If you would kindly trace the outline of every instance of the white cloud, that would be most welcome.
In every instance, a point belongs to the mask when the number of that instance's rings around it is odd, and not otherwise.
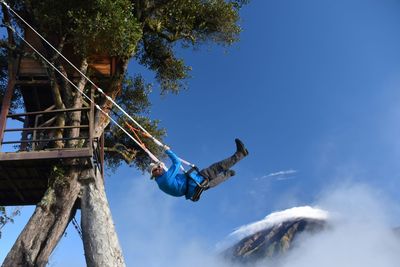
[[[359,267],[396,267],[400,261],[400,239],[394,235],[392,228],[399,225],[393,223],[393,211],[398,210],[398,205],[390,201],[378,190],[365,185],[354,185],[346,184],[333,190],[325,190],[318,202],[318,208],[313,208],[309,206],[293,208],[271,214],[260,221],[239,227],[225,241],[218,244],[220,250],[225,249],[228,241],[232,244],[232,238],[236,241],[241,238],[289,219],[302,217],[327,220],[330,227],[320,233],[311,235],[305,234],[299,236],[292,251],[278,263],[265,261],[259,262],[256,266],[264,267],[268,266],[291,267]]]
[[[338,189],[325,191],[315,207],[306,206],[293,208],[270,214],[260,221],[240,227],[231,234],[227,239],[231,238],[237,239],[269,226],[289,219],[301,217],[319,219],[328,219],[332,227],[328,230],[312,236],[302,235],[297,247],[281,262],[281,267],[359,267],[390,267],[398,266],[399,259],[400,243],[392,234],[391,215],[394,206],[379,193],[366,186],[356,186],[347,184]],[[180,198],[174,198],[161,193],[154,183],[143,177],[138,177],[128,180],[122,185],[126,192],[117,199],[117,204],[113,209],[115,214],[117,230],[121,233],[120,238],[127,264],[128,265],[155,267],[162,266],[172,266],[177,267],[190,266],[197,267],[204,266],[215,267],[234,266],[229,262],[224,262],[216,256],[222,248],[226,248],[227,243],[223,241],[217,245],[217,250],[203,238],[202,234],[193,221],[196,217],[192,214],[182,218],[182,209],[192,210],[196,207],[192,203],[186,202]],[[264,262],[260,266],[264,267],[269,265]]]
[[[264,229],[271,227],[280,223],[291,219],[302,218],[307,218],[323,220],[328,220],[328,212],[325,211],[318,208],[314,208],[309,206],[305,206],[303,207],[296,207],[289,209],[283,211],[275,212],[265,217],[263,220],[246,225],[240,227],[229,235],[242,239],[241,238],[248,236],[257,232]]]
[[[293,175],[291,174],[295,174],[298,172],[295,170],[286,170],[284,171],[280,171],[268,174],[268,175],[265,176],[267,177],[282,176]]]
[[[120,196],[115,203],[113,208],[114,218],[116,218],[116,225],[120,240],[127,266],[141,266],[152,267],[167,266],[182,267],[186,266],[201,267],[205,266],[214,267],[223,267],[225,263],[223,263],[215,255],[214,247],[208,245],[201,237],[192,218],[182,218],[182,210],[186,208],[194,208],[192,202],[187,202],[182,198],[174,198],[165,194],[160,191],[155,183],[143,177],[136,177],[126,182],[123,186],[127,192]],[[227,263],[226,267],[231,266]]]
[[[287,170],[279,171],[267,174],[260,177],[255,178],[255,180],[257,180],[269,178],[274,178],[278,181],[280,181],[294,179],[295,177],[294,175],[299,172],[296,170],[295,170],[289,169],[291,170]]]
[[[330,224],[333,226],[328,230],[316,235],[308,236],[303,236],[302,240],[298,243],[298,247],[293,250],[284,261],[282,267],[318,267],[322,266],[327,267],[354,267],[358,266],[367,267],[396,267],[400,261],[400,242],[398,238],[394,236],[390,222],[392,204],[384,200],[380,193],[373,190],[367,186],[361,185],[348,185],[330,192],[327,191],[324,198],[320,200],[320,205],[325,209],[330,211]]]

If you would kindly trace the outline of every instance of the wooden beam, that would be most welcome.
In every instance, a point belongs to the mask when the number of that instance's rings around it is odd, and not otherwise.
[[[100,138],[100,157],[101,171],[102,177],[104,182],[104,143],[105,141],[104,130]]]
[[[10,186],[21,201],[25,201],[23,194],[21,192],[15,183],[9,178],[10,176],[7,170],[0,167],[2,173],[5,174],[5,175],[7,182]]]
[[[0,118],[0,150],[1,148],[1,143],[3,140],[4,135],[4,131],[6,127],[7,117],[11,104],[12,97],[14,92],[15,84],[15,80],[14,78],[10,78],[7,87],[3,100],[1,109]]]
[[[17,80],[16,83],[16,85],[31,86],[40,86],[49,85],[50,83],[50,81],[48,80]]]
[[[49,130],[66,129],[70,129],[79,128],[83,129],[85,128],[89,128],[89,125],[81,125],[77,126],[60,126],[42,127],[24,128],[10,128],[5,130],[5,132],[20,132],[24,131],[27,132],[31,132],[37,130]]]
[[[6,115],[9,117],[17,117],[35,115],[48,114],[57,113],[70,112],[77,111],[81,111],[90,110],[90,107],[83,107],[81,108],[72,108],[66,109],[48,110],[40,111],[21,113],[16,114],[12,114]]]
[[[16,64],[19,60],[19,56],[15,57],[12,51],[8,50],[7,61],[8,65],[7,69],[8,73],[8,83],[5,94],[3,100],[0,115],[0,151],[1,149],[1,142],[3,141],[5,126],[6,128],[7,115],[9,111],[11,104],[12,97],[14,92],[15,84],[15,80],[17,69],[17,64]],[[8,44],[11,46],[15,45],[14,33],[11,28],[7,27],[8,40]],[[3,16],[3,23],[8,23],[11,21],[9,13],[5,5],[2,5]]]
[[[90,106],[89,123],[88,121],[89,127],[89,148],[92,154],[93,154],[93,144],[94,126],[94,118],[95,108],[94,101],[95,87],[93,84],[91,87],[91,96],[90,94],[91,100]]]
[[[10,161],[29,160],[50,159],[73,158],[89,158],[92,156],[91,152],[89,148],[83,149],[78,149],[63,149],[51,151],[41,151],[19,152],[14,152],[0,153],[0,161]]]
[[[42,143],[56,141],[61,141],[78,140],[87,140],[87,137],[75,137],[73,138],[60,138],[42,139],[31,139],[25,140],[11,141],[7,141],[1,143],[3,144],[11,144],[28,143]]]
[[[26,200],[22,201],[16,197],[14,198],[0,197],[0,206],[15,206],[32,205],[36,205],[41,199],[45,191],[41,192],[40,193],[39,191],[34,193],[38,196],[26,198],[24,199]]]

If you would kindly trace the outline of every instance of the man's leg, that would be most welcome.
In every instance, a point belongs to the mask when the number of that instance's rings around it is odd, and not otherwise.
[[[213,179],[209,181],[207,189],[212,188],[225,181],[231,177],[235,175],[235,171],[233,170],[228,170],[221,173]]]
[[[244,154],[236,153],[230,157],[218,162],[213,164],[207,168],[201,170],[200,173],[203,176],[211,180],[215,179],[217,176],[226,171],[227,171],[234,165],[243,158],[244,158]]]
[[[247,156],[248,152],[245,148],[243,144],[239,139],[235,139],[237,150],[232,156],[223,160],[213,164],[207,168],[204,169],[200,171],[200,174],[210,180],[210,182],[221,174],[228,171],[235,164],[246,156]],[[229,175],[228,178],[232,176],[233,175]],[[223,179],[226,180],[227,178]]]

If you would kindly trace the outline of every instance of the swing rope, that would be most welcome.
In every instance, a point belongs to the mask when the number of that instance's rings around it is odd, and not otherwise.
[[[12,27],[8,25],[6,26],[10,29],[22,40],[36,53],[44,60],[67,81],[80,93],[90,102],[93,103],[97,110],[98,110],[112,122],[118,127],[139,146],[147,153],[152,160],[156,162],[160,162],[160,160],[138,141],[125,129],[114,119],[107,113],[101,109],[101,107],[94,102],[88,95],[77,86],[67,77],[57,68],[45,57],[35,48],[21,35]]]
[[[0,0],[1,3],[14,14],[38,36],[47,44],[59,55],[83,77],[100,93],[109,101],[115,106],[127,117],[140,129],[142,134],[146,137],[149,138],[159,146],[162,147],[167,147],[153,136],[144,128],[130,115],[110,97],[88,77],[83,73],[70,61],[49,42],[27,22],[15,11],[3,0]],[[101,109],[90,97],[81,90],[67,77],[36,49],[21,35],[13,28],[9,25],[5,25],[9,28],[32,49],[36,53],[43,59],[55,70],[85,97],[89,101],[94,104],[96,108],[125,133],[130,138],[147,153],[152,160],[156,162],[162,162],[147,149],[142,141],[138,137],[136,133],[137,129],[133,130],[135,128],[125,121],[125,123],[128,127],[135,135],[140,141],[136,139],[127,131],[114,119],[106,112]],[[181,162],[185,164],[193,167],[194,165],[187,161],[180,158]],[[182,167],[183,171],[185,169]]]

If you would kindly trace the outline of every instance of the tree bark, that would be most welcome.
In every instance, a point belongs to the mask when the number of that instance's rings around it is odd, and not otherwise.
[[[124,260],[115,229],[107,199],[105,192],[103,179],[99,170],[95,175],[93,172],[93,179],[89,179],[85,181],[82,186],[81,211],[81,221],[86,262],[88,267],[121,267],[125,266]]]
[[[42,267],[46,266],[49,257],[65,230],[70,220],[73,213],[73,208],[81,188],[78,178],[81,176],[81,171],[76,169],[71,169],[64,177],[60,177],[54,182],[54,186],[48,189],[44,197],[35,210],[32,216],[3,262],[2,267],[13,267],[17,266],[30,267]]]
[[[112,220],[110,210],[106,196],[102,177],[99,170],[95,176],[93,169],[87,169],[89,165],[76,159],[63,161],[62,173],[52,175],[49,179],[49,187],[36,209],[2,264],[2,267],[13,267],[17,266],[28,267],[43,267],[47,264],[49,257],[62,236],[75,211],[75,204],[82,192],[82,224],[85,254],[87,265],[91,267],[125,266],[124,260]],[[82,95],[78,92],[72,92],[70,86],[64,82],[58,82],[55,70],[50,70],[54,100],[55,105],[60,109],[70,105],[77,107],[82,107]],[[116,74],[107,93],[114,99],[118,93],[127,67],[127,58],[122,65],[118,64]],[[95,137],[100,137],[109,122],[110,121],[98,111],[95,122]],[[77,137],[79,133],[79,128],[68,131],[58,131],[55,137]],[[71,125],[79,126],[81,122],[81,111],[70,113]],[[63,113],[57,117],[57,126],[64,126],[66,122],[66,117]],[[103,100],[102,108],[108,112],[113,105],[109,101]],[[80,70],[86,74],[87,68],[87,61],[83,60]],[[77,85],[82,91],[85,86],[86,80],[82,78]],[[68,142],[67,147],[75,147],[78,142]],[[55,142],[58,148],[64,147],[64,142]],[[66,69],[60,66],[61,71],[66,75]]]

